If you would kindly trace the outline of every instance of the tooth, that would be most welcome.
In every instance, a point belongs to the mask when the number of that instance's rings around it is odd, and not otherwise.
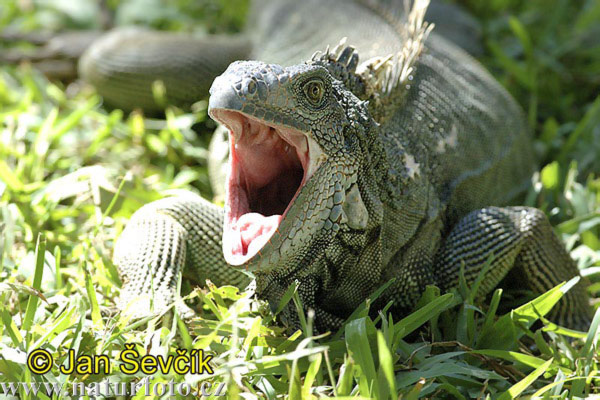
[[[241,136],[243,128],[241,127],[243,126],[242,121],[238,118],[232,118],[229,122],[229,134],[231,135],[233,134],[236,143],[238,142]]]
[[[261,124],[255,123],[253,125],[255,129],[255,134],[254,143],[256,144],[260,144],[264,142],[268,137],[267,133],[269,129],[269,127]]]
[[[326,158],[325,153],[324,155],[317,143],[309,139],[308,146],[308,164],[306,174],[307,178],[311,177],[316,170]]]
[[[256,123],[250,123],[251,131],[251,132],[253,136],[258,134],[259,132],[260,134],[261,129],[260,125]]]
[[[306,138],[302,138],[304,139],[300,141],[300,150],[302,154],[306,154],[308,151],[308,139]]]

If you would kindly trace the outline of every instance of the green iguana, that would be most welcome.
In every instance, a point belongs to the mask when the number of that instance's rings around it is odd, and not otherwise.
[[[171,197],[148,204],[137,211],[116,243],[115,260],[124,279],[121,300],[123,308],[133,299],[139,312],[166,307],[176,299],[180,275],[200,283],[207,277],[217,284],[245,285],[250,280],[243,271],[251,271],[256,279],[256,294],[276,307],[288,287],[296,282],[303,306],[314,310],[318,330],[335,329],[374,291],[393,279],[381,297],[382,304],[393,301],[392,311],[402,315],[411,310],[428,284],[447,290],[457,287],[461,268],[468,283],[472,283],[489,260],[491,264],[478,293],[487,294],[511,271],[518,272],[520,283],[539,294],[579,273],[542,211],[532,208],[508,206],[527,186],[535,166],[530,134],[520,108],[506,91],[467,52],[433,32],[423,19],[427,1],[416,1],[404,18],[394,2],[314,0],[261,3],[251,26],[253,46],[215,44],[224,51],[206,54],[198,69],[215,71],[244,54],[258,61],[235,61],[214,82],[210,90],[209,115],[229,130],[229,156],[224,210],[196,196]],[[138,76],[134,67],[111,79],[106,69],[125,58],[106,49],[115,47],[115,39],[87,52],[81,67],[92,82],[123,94]],[[149,36],[148,43],[136,50],[141,63],[155,63],[158,53],[146,54],[147,49],[162,48],[170,63],[180,63],[182,76],[162,74],[176,82],[174,94],[196,93],[196,83],[182,79],[199,57],[194,45],[189,44],[190,60],[173,57],[179,39],[159,45]],[[567,326],[582,328],[589,324],[588,300],[583,283],[578,283],[562,299],[551,318]],[[296,312],[289,306],[282,315],[292,324],[297,324]],[[339,42],[345,36],[346,42],[311,57],[314,51]]]

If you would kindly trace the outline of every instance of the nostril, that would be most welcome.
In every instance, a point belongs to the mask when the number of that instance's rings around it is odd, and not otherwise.
[[[257,85],[255,81],[253,80],[247,80],[249,81],[245,82],[245,90],[247,95],[253,95],[255,94],[257,89]]]

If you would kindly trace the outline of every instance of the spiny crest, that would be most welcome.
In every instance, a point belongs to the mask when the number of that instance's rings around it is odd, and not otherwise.
[[[398,29],[403,45],[401,50],[395,54],[391,54],[385,57],[376,57],[366,61],[358,67],[356,73],[363,78],[366,88],[366,96],[376,101],[374,105],[377,108],[381,107],[384,112],[388,103],[397,104],[398,96],[402,96],[407,82],[414,71],[415,65],[423,49],[423,44],[434,26],[424,21],[424,17],[430,0],[415,0],[411,8],[409,8],[408,0],[405,0],[405,7],[407,16],[404,24],[394,24]]]
[[[347,89],[351,90],[357,97],[364,98],[365,90],[365,86],[361,77],[356,74],[356,70],[359,62],[359,55],[354,47],[346,45],[346,38],[345,36],[331,52],[328,45],[324,53],[319,51],[315,52],[311,58],[311,63],[325,67],[334,77],[343,82]]]
[[[338,45],[330,52],[329,45],[324,53],[316,52],[312,57],[310,62],[327,68],[331,74],[344,83],[346,87],[362,100],[368,100],[370,109],[376,120],[380,122],[396,109],[404,94],[411,76],[414,72],[415,65],[423,49],[424,42],[433,28],[433,24],[429,24],[423,20],[429,4],[429,0],[414,0],[411,7],[408,0],[404,2],[404,17],[399,17],[397,9],[387,9],[375,0],[359,0],[365,5],[380,16],[397,31],[403,44],[402,48],[399,52],[383,57],[375,57],[368,60],[359,65],[359,55],[353,46],[346,45],[346,38],[342,39]]]

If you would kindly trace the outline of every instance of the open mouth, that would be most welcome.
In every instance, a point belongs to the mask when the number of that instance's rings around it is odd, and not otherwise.
[[[292,128],[268,124],[240,112],[227,110],[213,110],[212,116],[229,129],[230,147],[229,170],[226,185],[225,214],[223,242],[223,250],[226,261],[233,266],[243,264],[259,253],[277,230],[282,220],[305,184],[320,164],[322,152],[316,142],[301,132]]]

